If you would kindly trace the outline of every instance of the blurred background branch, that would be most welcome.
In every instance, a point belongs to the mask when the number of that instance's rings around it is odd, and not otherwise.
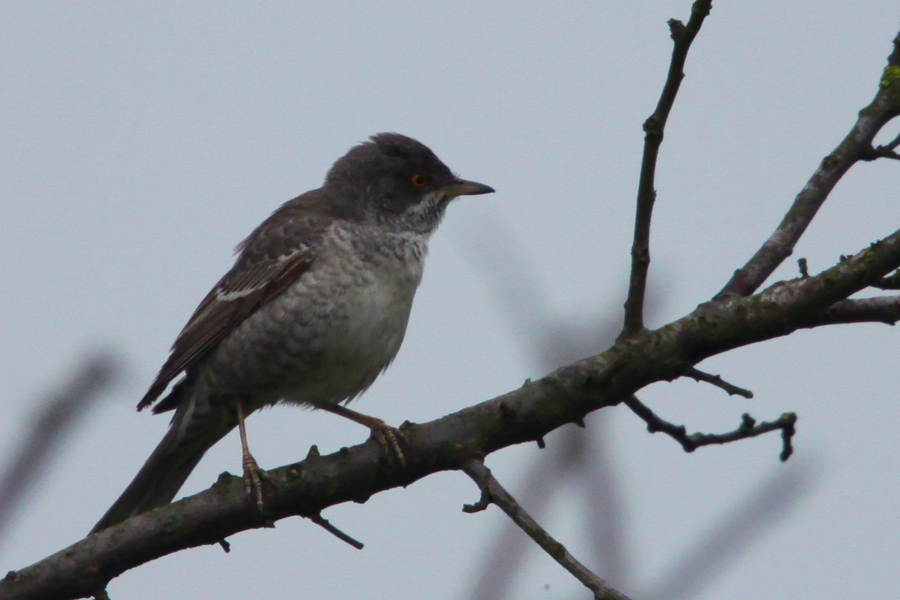
[[[79,424],[92,404],[115,380],[121,372],[121,364],[111,351],[98,351],[85,354],[78,362],[72,373],[53,391],[30,404],[35,407],[35,418],[31,428],[24,436],[17,450],[13,451],[10,459],[0,478],[0,544],[2,544],[4,530],[12,519],[17,508],[39,481],[69,432]]]

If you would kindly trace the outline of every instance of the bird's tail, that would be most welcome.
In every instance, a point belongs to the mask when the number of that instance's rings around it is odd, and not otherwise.
[[[90,532],[95,533],[137,515],[168,503],[172,500],[208,449],[237,425],[236,415],[223,405],[212,406],[207,395],[194,393],[190,390],[180,389],[172,393],[181,393],[185,396],[179,404],[166,435],[147,460],[134,479]]]

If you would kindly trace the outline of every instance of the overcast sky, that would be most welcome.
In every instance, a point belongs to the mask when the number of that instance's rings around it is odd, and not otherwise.
[[[133,411],[180,329],[204,294],[232,264],[232,248],[282,202],[320,184],[329,166],[351,146],[381,130],[418,137],[461,176],[495,186],[497,193],[454,202],[435,237],[404,345],[393,367],[352,407],[392,423],[429,421],[539,377],[535,330],[563,323],[590,337],[601,313],[617,320],[624,295],[644,120],[655,106],[671,53],[666,19],[689,17],[689,0],[648,2],[415,2],[243,3],[3,2],[0,6],[0,373],[0,468],[34,418],[36,399],[62,381],[85,351],[107,347],[120,354],[128,372],[71,436],[0,544],[0,573],[25,566],[80,539],[125,487],[162,436],[169,419]],[[748,538],[747,548],[694,599],[898,597],[900,546],[897,329],[865,324],[812,331],[733,352],[699,365],[755,392],[750,402],[692,382],[653,385],[640,396],[667,418],[706,432],[733,429],[744,411],[768,420],[789,409],[799,413],[795,458],[781,465],[778,434],[687,455],[670,439],[651,435],[624,407],[605,410],[632,573],[621,585],[638,600],[765,482],[792,472],[803,490],[789,509]],[[650,284],[658,305],[651,327],[677,319],[714,294],[771,232],[820,159],[840,141],[873,95],[900,22],[897,0],[794,2],[718,1],[693,47],[659,161]],[[179,553],[128,572],[110,585],[112,598],[464,598],[504,518],[496,508],[471,516],[459,510],[479,494],[467,477],[452,472],[323,514],[367,546],[360,553],[301,518],[233,537],[230,555],[212,546]],[[806,257],[814,273],[900,227],[900,164],[861,164],[845,177],[775,280],[795,277],[797,257]],[[248,424],[251,448],[263,469],[300,460],[314,442],[323,453],[365,441],[367,431],[343,419],[288,407],[253,415]],[[535,550],[512,595],[523,600],[586,597],[577,581]],[[584,534],[584,499],[563,485],[543,521],[575,554],[590,557],[592,543]],[[240,445],[233,434],[210,451],[182,492],[200,492],[222,471],[240,472]],[[493,455],[487,463],[514,494],[540,451],[532,443]],[[519,270],[532,285],[493,285],[484,274]]]

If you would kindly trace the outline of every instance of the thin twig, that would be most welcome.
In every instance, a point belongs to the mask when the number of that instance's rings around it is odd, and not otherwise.
[[[722,379],[721,376],[709,374],[692,367],[685,374],[698,382],[705,382],[720,388],[727,392],[730,395],[739,395],[748,399],[753,399],[753,392],[749,390],[736,386]]]
[[[523,482],[518,486],[522,491],[517,500],[536,514],[544,514],[551,510],[554,501],[572,502],[572,493],[580,494],[586,508],[578,528],[589,541],[594,551],[592,556],[586,553],[584,557],[610,584],[625,586],[630,579],[628,564],[623,554],[624,522],[620,508],[621,504],[609,452],[602,451],[609,442],[608,430],[611,425],[609,415],[600,410],[592,420],[590,432],[567,427],[545,453],[541,452],[531,464]],[[516,581],[527,568],[526,561],[530,544],[521,544],[521,532],[513,520],[507,519],[482,554],[485,558],[469,594],[463,597],[469,600],[485,600],[508,597]],[[462,510],[475,512],[480,508],[477,503]],[[566,493],[560,494],[565,482]],[[576,489],[570,492],[573,482]]]
[[[625,337],[643,329],[643,312],[646,283],[650,260],[649,241],[653,207],[656,198],[655,183],[655,170],[660,146],[663,140],[666,122],[685,74],[683,69],[689,49],[711,8],[712,0],[696,0],[692,6],[691,16],[686,25],[675,19],[668,21],[674,45],[667,78],[655,111],[643,124],[645,136],[638,191],[633,244],[631,252],[632,264],[628,296],[625,305],[625,318],[622,336]]]
[[[808,266],[808,262],[806,258],[798,258],[798,265],[801,277],[804,278],[808,278],[809,276]]]
[[[327,520],[317,513],[308,517],[312,522],[320,526],[339,539],[359,550],[363,550],[364,544],[338,529]]]
[[[481,496],[477,502],[470,504],[465,504],[462,509],[464,513],[472,514],[486,510],[491,503],[492,499],[490,494],[486,488],[481,488]]]
[[[741,425],[733,431],[721,434],[707,434],[701,433],[687,434],[686,429],[683,425],[675,425],[659,417],[648,407],[639,401],[634,395],[623,402],[636,414],[646,422],[650,433],[663,432],[670,436],[681,444],[685,451],[689,453],[702,446],[724,444],[761,435],[776,430],[782,430],[783,449],[779,459],[786,461],[793,452],[792,438],[795,433],[795,425],[797,418],[796,413],[784,413],[775,421],[758,423],[748,414],[743,414]]]
[[[900,147],[900,132],[891,143],[883,146],[879,146],[878,148],[882,148],[893,151]]]
[[[490,470],[479,460],[469,460],[461,468],[480,488],[482,495],[478,503],[464,507],[465,512],[473,512],[484,509],[489,502],[497,505],[528,535],[549,555],[594,593],[596,600],[629,600],[626,596],[611,587],[571,555],[564,546],[547,533],[502,486],[493,476]]]
[[[735,294],[747,296],[755,292],[784,260],[791,254],[795,246],[839,180],[857,161],[866,159],[873,152],[872,141],[885,124],[900,114],[900,39],[899,35],[893,40],[893,51],[882,75],[877,93],[869,106],[860,111],[858,119],[849,133],[831,153],[823,159],[807,183],[797,196],[781,222],[769,238],[743,267],[737,270],[718,295]]]

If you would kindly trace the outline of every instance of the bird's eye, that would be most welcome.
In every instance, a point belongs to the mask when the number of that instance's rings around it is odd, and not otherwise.
[[[423,173],[417,173],[412,176],[411,180],[414,186],[419,187],[423,187],[428,184],[430,179],[428,175]]]

